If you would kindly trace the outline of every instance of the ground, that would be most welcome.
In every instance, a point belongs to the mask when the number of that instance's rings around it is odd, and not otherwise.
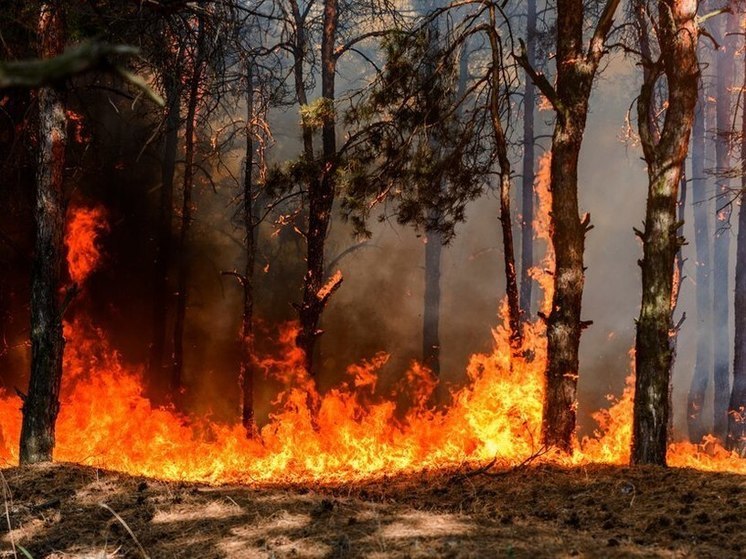
[[[147,479],[72,465],[62,464],[2,470],[5,502],[1,510],[0,557],[37,558],[131,558],[376,557],[741,557],[746,556],[746,476],[698,472],[694,470],[598,466],[570,469],[536,465],[507,472],[478,473],[474,470],[428,473],[334,486],[210,486]]]

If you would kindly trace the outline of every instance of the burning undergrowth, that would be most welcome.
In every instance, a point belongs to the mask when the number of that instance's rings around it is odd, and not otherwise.
[[[126,365],[103,331],[82,314],[65,322],[64,374],[54,459],[164,479],[214,483],[237,482],[338,482],[385,475],[408,474],[424,470],[456,468],[468,463],[490,463],[507,468],[542,453],[542,460],[568,465],[595,462],[626,465],[630,453],[633,384],[630,380],[620,400],[612,398],[610,409],[596,413],[598,430],[578,443],[573,458],[543,452],[540,445],[544,366],[546,355],[544,325],[540,320],[526,326],[524,352],[512,352],[506,325],[494,328],[492,352],[472,355],[466,371],[467,384],[450,392],[450,403],[441,409],[429,406],[435,386],[429,371],[415,364],[401,376],[402,382],[396,392],[383,395],[376,390],[378,373],[388,358],[384,353],[346,369],[346,380],[322,395],[305,371],[303,355],[294,345],[296,330],[293,324],[281,328],[279,348],[272,357],[257,358],[257,366],[286,387],[275,398],[269,419],[255,438],[247,438],[243,425],[218,423],[207,417],[186,416],[167,406],[156,406],[146,397],[142,370]],[[69,277],[77,283],[83,282],[100,258],[96,237],[107,229],[103,210],[80,208],[72,212],[67,238]],[[672,465],[746,473],[746,463],[722,449],[714,440],[706,440],[704,445],[674,444],[668,456]],[[17,463],[21,399],[5,392],[0,398],[0,460],[9,465]],[[541,214],[546,212],[547,198],[540,190]],[[546,231],[547,223],[538,223],[537,232]],[[404,410],[397,404],[403,400],[411,404]],[[551,253],[544,264],[551,270]]]

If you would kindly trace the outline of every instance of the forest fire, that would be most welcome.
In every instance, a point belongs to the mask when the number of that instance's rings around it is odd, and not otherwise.
[[[468,384],[451,394],[451,405],[439,411],[427,408],[434,386],[430,372],[415,364],[406,374],[408,386],[417,390],[406,398],[415,404],[401,417],[397,414],[396,395],[386,398],[375,394],[377,370],[386,362],[385,354],[348,368],[345,384],[319,395],[305,371],[303,353],[294,346],[296,327],[288,325],[281,334],[281,355],[260,360],[259,367],[288,386],[275,398],[275,410],[258,438],[248,439],[242,425],[222,425],[205,418],[187,417],[168,407],[156,407],[146,398],[141,371],[124,366],[118,353],[107,343],[106,334],[82,316],[65,324],[64,372],[55,459],[162,479],[210,482],[343,482],[367,477],[466,467],[494,460],[497,466],[508,467],[533,458],[569,466],[588,463],[627,464],[629,460],[634,383],[631,376],[620,400],[610,397],[611,407],[593,414],[599,426],[594,435],[579,442],[572,457],[545,452],[539,447],[545,354],[544,329],[541,321],[526,328],[527,359],[511,356],[508,328],[499,325],[493,332],[493,353],[473,355],[467,368]],[[71,277],[82,282],[100,262],[97,236],[107,230],[102,208],[73,210],[65,236]],[[669,464],[676,466],[746,473],[746,462],[726,451],[710,437],[701,444],[675,443],[669,449]],[[6,393],[0,399],[0,460],[9,465],[18,462],[17,442],[21,427],[20,399]],[[537,234],[544,237],[544,220],[537,219]],[[540,192],[547,174],[539,173],[537,188]]]

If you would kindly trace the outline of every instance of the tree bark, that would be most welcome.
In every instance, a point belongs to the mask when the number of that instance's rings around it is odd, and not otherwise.
[[[588,111],[588,103],[596,73],[605,49],[605,42],[620,0],[608,0],[591,38],[587,53],[583,47],[583,33],[586,14],[582,0],[558,0],[557,5],[557,21],[556,88],[528,63],[525,51],[518,59],[536,85],[553,105],[556,115],[552,144],[551,176],[552,210],[551,239],[555,253],[554,288],[551,313],[547,318],[547,364],[545,374],[545,394],[542,425],[542,439],[545,445],[556,447],[568,453],[572,452],[576,420],[576,398],[581,330],[586,323],[581,322],[581,309],[584,280],[583,253],[586,233],[589,228],[589,215],[580,218],[577,191],[578,163]]]
[[[304,278],[303,299],[299,309],[300,329],[296,342],[305,354],[305,365],[309,374],[315,374],[314,365],[314,353],[318,337],[321,333],[318,327],[321,315],[328,301],[328,296],[322,296],[322,289],[325,284],[324,269],[325,247],[334,199],[336,184],[335,178],[336,168],[336,120],[333,110],[335,97],[336,57],[335,48],[338,19],[338,11],[337,0],[324,0],[323,27],[321,50],[321,73],[322,97],[328,105],[324,110],[325,116],[322,128],[322,162],[319,182],[313,181],[309,186],[309,221],[306,235],[307,247],[307,269]]]
[[[734,306],[735,328],[734,363],[733,384],[729,403],[728,428],[726,443],[727,448],[736,452],[742,456],[746,456],[746,202],[743,197],[746,190],[746,110],[741,117],[741,199],[739,214],[736,261],[735,295]],[[743,86],[746,90],[746,56],[744,56],[744,79]]]
[[[648,171],[648,196],[644,232],[639,233],[643,242],[641,311],[637,322],[635,362],[636,370],[632,450],[632,463],[637,464],[666,464],[669,409],[669,387],[674,349],[674,330],[672,318],[674,298],[674,269],[676,255],[683,240],[678,236],[677,203],[682,165],[686,157],[697,98],[699,72],[696,47],[697,43],[696,4],[687,0],[659,0],[658,5],[658,37],[661,54],[660,62],[655,71],[644,81],[638,103],[638,126]],[[650,102],[657,80],[665,74],[669,91],[664,126],[658,138],[650,126]]]
[[[170,299],[169,280],[169,272],[172,250],[173,220],[173,201],[174,179],[180,120],[180,100],[178,83],[175,77],[166,70],[164,75],[167,109],[165,124],[166,128],[161,173],[160,205],[158,222],[156,255],[154,268],[153,309],[152,322],[153,328],[151,344],[149,350],[149,371],[151,379],[156,381],[161,378],[166,339],[166,325]]]
[[[197,35],[186,117],[184,174],[183,179],[183,194],[181,224],[177,247],[178,261],[178,281],[176,299],[176,309],[173,339],[173,354],[170,384],[171,393],[175,403],[179,401],[183,386],[184,340],[190,271],[189,258],[185,253],[193,217],[192,199],[194,178],[194,155],[197,108],[200,98],[200,88],[203,66],[204,32],[204,22],[201,15],[198,19]]]
[[[253,169],[254,165],[254,135],[253,122],[255,117],[254,106],[253,71],[251,62],[247,66],[247,89],[246,93],[247,109],[246,142],[242,214],[245,231],[245,266],[242,280],[243,294],[243,308],[241,330],[242,351],[240,369],[240,383],[242,398],[242,423],[248,435],[253,436],[256,431],[254,408],[254,321],[254,283],[257,235],[257,224],[254,213]]]
[[[696,284],[696,309],[697,315],[695,363],[687,403],[687,422],[689,439],[698,444],[707,433],[703,420],[703,408],[710,375],[712,360],[712,327],[713,293],[711,285],[711,252],[710,248],[712,241],[709,224],[710,214],[709,196],[705,174],[706,148],[706,95],[704,89],[704,83],[700,82],[698,90],[698,104],[694,119],[692,150],[692,180],[696,262],[695,280]]]
[[[714,393],[714,411],[713,434],[721,440],[725,440],[727,433],[727,417],[730,388],[729,376],[730,372],[730,334],[729,330],[730,300],[729,278],[730,268],[730,220],[731,212],[730,195],[730,180],[727,175],[730,170],[730,132],[732,128],[731,95],[735,70],[735,60],[734,55],[737,45],[738,17],[731,14],[724,14],[715,21],[716,36],[721,45],[717,52],[716,113],[716,135],[715,139],[716,161],[716,225],[714,247],[713,285]],[[722,33],[724,25],[726,33]]]
[[[67,121],[64,92],[50,87],[43,87],[38,92],[39,114],[39,155],[37,173],[36,212],[36,237],[32,271],[31,304],[31,370],[28,393],[22,407],[23,416],[20,443],[20,463],[25,464],[52,461],[55,442],[55,425],[60,405],[59,401],[64,343],[62,324],[63,305],[59,298],[64,250],[63,240],[65,220],[64,177]],[[38,28],[40,43],[40,57],[47,58],[63,53],[65,42],[63,2],[56,0],[41,4]]]
[[[521,202],[521,260],[520,283],[520,301],[521,319],[525,322],[531,319],[533,279],[529,273],[534,264],[533,245],[534,182],[535,178],[535,141],[534,122],[536,99],[535,86],[532,80],[527,79],[525,83],[523,103],[524,107],[523,122],[523,157]],[[527,0],[526,59],[531,66],[536,67],[536,0]]]

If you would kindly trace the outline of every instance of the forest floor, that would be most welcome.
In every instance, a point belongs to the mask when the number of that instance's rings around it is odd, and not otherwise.
[[[5,500],[0,512],[0,558],[132,558],[375,557],[746,557],[746,477],[690,470],[599,466],[569,469],[547,466],[527,467],[493,476],[482,474],[467,476],[452,472],[428,473],[334,486],[217,486],[159,481],[66,464],[2,470]]]

